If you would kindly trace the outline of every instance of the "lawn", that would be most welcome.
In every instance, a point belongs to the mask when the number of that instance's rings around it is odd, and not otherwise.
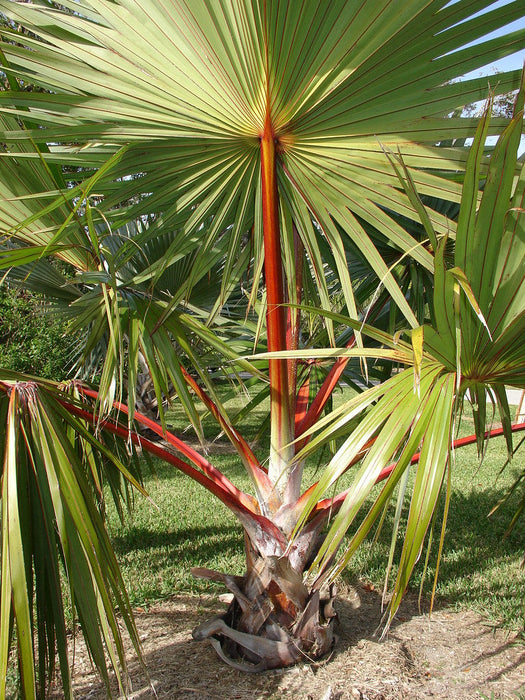
[[[143,607],[176,593],[224,592],[217,585],[193,578],[189,570],[195,565],[238,574],[244,573],[243,540],[241,530],[232,514],[201,487],[170,467],[155,462],[155,474],[148,472],[145,485],[153,502],[137,497],[132,515],[123,526],[110,508],[110,530],[133,606]],[[517,495],[489,519],[488,514],[525,466],[525,450],[518,451],[511,465],[500,474],[507,457],[503,439],[496,438],[490,442],[483,463],[479,462],[475,446],[465,447],[455,453],[452,471],[452,498],[437,591],[438,604],[445,603],[461,609],[469,608],[480,612],[493,622],[512,628],[522,627],[524,622],[525,572],[521,564],[524,553],[525,533],[525,518],[521,519],[508,537],[503,537],[518,499]],[[374,541],[365,542],[344,577],[347,582],[364,581],[379,589],[383,584],[390,543],[388,523],[393,517],[394,506],[385,518],[385,525]],[[239,461],[222,440],[208,446],[211,460],[243,489],[250,490],[250,484]],[[423,586],[423,599],[430,598],[439,533],[438,529]],[[250,414],[246,430],[252,436],[263,419],[264,405]],[[178,433],[184,429],[184,417],[174,408],[167,419]],[[423,555],[410,585],[419,588],[423,574]],[[473,432],[472,419],[467,411],[461,427],[461,435]],[[308,466],[307,479],[315,480],[316,464]],[[263,439],[260,445],[260,458],[268,453]],[[207,438],[212,435],[212,427],[205,423]]]

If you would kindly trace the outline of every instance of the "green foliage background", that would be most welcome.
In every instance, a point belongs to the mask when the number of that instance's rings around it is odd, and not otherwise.
[[[46,313],[45,303],[38,295],[11,289],[5,286],[0,286],[0,365],[5,369],[34,375],[58,381],[65,379],[72,364],[72,338],[67,332],[67,326],[59,320]]]

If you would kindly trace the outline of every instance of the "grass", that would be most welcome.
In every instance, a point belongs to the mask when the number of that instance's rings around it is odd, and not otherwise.
[[[494,622],[514,629],[524,625],[525,573],[520,564],[524,553],[525,533],[525,517],[521,520],[508,538],[502,539],[518,498],[513,499],[489,519],[487,515],[525,466],[525,451],[518,452],[512,465],[498,476],[506,458],[504,440],[498,438],[491,441],[482,464],[478,461],[475,445],[456,451],[452,472],[452,498],[437,591],[438,600],[461,609],[475,609]],[[155,506],[143,499],[138,499],[132,517],[122,526],[114,513],[110,515],[110,530],[133,606],[144,606],[175,593],[221,592],[216,585],[192,578],[190,570],[194,565],[242,575],[244,568],[242,531],[233,515],[201,487],[170,467],[156,464],[157,475],[146,476],[146,486]],[[380,588],[384,580],[390,540],[388,528],[384,527],[375,544],[367,541],[355,556],[350,570],[343,575],[346,581],[365,580]],[[250,490],[250,484],[235,454],[214,453],[211,445],[211,460],[242,489]],[[251,414],[246,428],[249,437],[261,423],[264,406]],[[432,554],[424,585],[424,594],[430,596],[435,558]],[[176,410],[168,417],[178,432],[184,419]],[[423,573],[421,564],[413,577],[411,587],[419,587]],[[462,428],[462,434],[471,434],[473,425],[467,413]],[[315,465],[308,467],[307,480],[315,479]],[[261,443],[259,458],[268,454],[267,446]]]
[[[525,519],[521,519],[508,537],[503,538],[517,503],[516,497],[489,518],[490,511],[505,493],[524,465],[524,452],[517,453],[514,464],[497,477],[506,460],[506,449],[503,439],[497,438],[490,442],[484,460],[480,466],[475,446],[464,447],[456,453],[452,471],[452,496],[437,587],[437,600],[461,609],[474,609],[493,622],[511,628],[523,628],[525,621],[525,572],[522,565],[525,539]],[[390,542],[389,532],[385,532],[374,545],[367,541],[355,558],[348,579],[363,578],[379,587],[383,584]],[[423,590],[425,595],[430,596],[435,572],[435,557],[431,555]],[[423,567],[421,561],[414,573],[411,585],[414,589],[419,588],[423,574]],[[437,549],[436,541],[433,546],[434,556]]]

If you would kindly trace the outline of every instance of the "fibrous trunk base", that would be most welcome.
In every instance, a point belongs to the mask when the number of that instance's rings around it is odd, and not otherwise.
[[[209,639],[220,657],[227,663],[240,670],[251,672],[256,672],[289,666],[301,661],[318,660],[331,651],[335,640],[334,630],[335,612],[333,607],[334,589],[308,591],[303,582],[301,574],[293,569],[286,558],[260,557],[244,577],[231,576],[204,569],[192,570],[195,575],[225,583],[234,596],[227,612],[202,624],[193,631],[194,640]]]

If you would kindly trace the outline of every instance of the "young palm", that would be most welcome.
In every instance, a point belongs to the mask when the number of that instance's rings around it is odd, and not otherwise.
[[[297,381],[297,348],[300,342],[302,289],[311,273],[333,339],[330,290],[325,275],[325,262],[335,272],[348,315],[358,317],[344,240],[357,245],[412,331],[413,342],[368,351],[363,348],[363,332],[388,345],[386,336],[358,324],[347,355],[380,357],[415,366],[421,394],[428,397],[425,422],[412,432],[399,460],[403,466],[427,434],[437,433],[440,444],[424,448],[421,473],[435,474],[433,456],[445,464],[450,434],[440,429],[442,415],[450,413],[456,384],[438,361],[419,360],[418,319],[367,231],[369,225],[431,273],[443,247],[438,241],[455,234],[456,224],[432,208],[423,209],[431,243],[423,244],[400,225],[401,217],[416,220],[422,211],[411,187],[403,188],[385,151],[400,155],[418,193],[458,202],[462,191],[458,175],[467,165],[464,148],[435,148],[432,144],[472,136],[475,122],[450,115],[456,108],[487,96],[485,78],[455,82],[455,78],[521,47],[523,30],[485,41],[481,38],[522,15],[518,1],[483,13],[486,2],[473,0],[389,3],[251,1],[95,0],[62,3],[60,8],[1,0],[0,8],[9,19],[3,33],[3,65],[12,87],[0,95],[7,155],[2,160],[2,221],[13,249],[4,252],[4,266],[31,264],[41,256],[56,255],[78,269],[77,324],[89,327],[88,351],[105,337],[108,347],[97,392],[77,387],[84,399],[93,396],[96,412],[69,398],[70,415],[60,414],[77,431],[84,421],[124,437],[134,418],[163,434],[183,457],[162,453],[169,461],[203,484],[237,515],[246,533],[247,573],[242,577],[198,571],[223,581],[236,595],[227,617],[201,626],[196,636],[209,637],[224,658],[242,657],[259,670],[323,655],[332,645],[330,567],[342,531],[373,481],[390,473],[387,468],[411,424],[412,400],[396,427],[386,413],[413,389],[413,375],[392,379],[399,391],[394,397],[391,383],[369,390],[342,422],[385,396],[359,424],[315,488],[302,493],[302,456],[327,436],[306,442],[345,363],[338,361],[315,402],[306,403],[308,385]],[[271,410],[271,449],[267,468],[260,463],[224,414],[206,372],[189,342],[193,334],[234,360],[237,354],[222,340],[219,311],[245,268],[250,270],[252,305],[263,287]],[[145,358],[160,402],[174,385],[194,423],[198,425],[190,391],[204,401],[234,445],[254,484],[254,496],[243,493],[195,451],[135,413],[133,391],[141,357]],[[28,597],[32,543],[26,530],[16,518],[4,520],[3,552],[9,561],[8,523],[26,555],[25,577],[2,585],[2,662],[4,669],[12,614],[27,634],[19,639],[26,694],[34,689],[28,603],[9,608],[10,596]],[[225,259],[219,299],[206,322],[185,305],[193,287],[220,258]],[[350,498],[314,501],[339,473],[366,453]],[[25,386],[3,381],[9,426],[36,420],[16,403]],[[328,518],[340,507],[340,516],[315,561],[322,566],[313,582],[303,576]],[[182,287],[161,295],[160,279],[189,255],[192,265]],[[142,230],[114,251],[104,241],[131,223]],[[22,446],[14,433],[5,446],[7,474],[16,472],[14,455]],[[518,71],[499,75],[496,91],[507,92],[519,83]],[[144,253],[158,237],[172,240],[161,257]],[[16,502],[16,479],[4,479],[3,504]],[[48,467],[58,458],[42,442],[36,450]],[[372,443],[384,421],[397,437]],[[178,347],[191,359],[197,374],[188,372],[177,355]],[[141,255],[147,263],[130,276],[130,261]],[[384,489],[391,493],[401,471],[396,468]],[[129,407],[121,404],[126,366]],[[498,133],[506,121],[495,120],[486,133]],[[432,509],[426,496],[413,508]],[[144,439],[141,447],[155,453],[160,450]],[[413,562],[407,554],[402,571],[409,571]],[[244,360],[245,371],[261,372]]]

